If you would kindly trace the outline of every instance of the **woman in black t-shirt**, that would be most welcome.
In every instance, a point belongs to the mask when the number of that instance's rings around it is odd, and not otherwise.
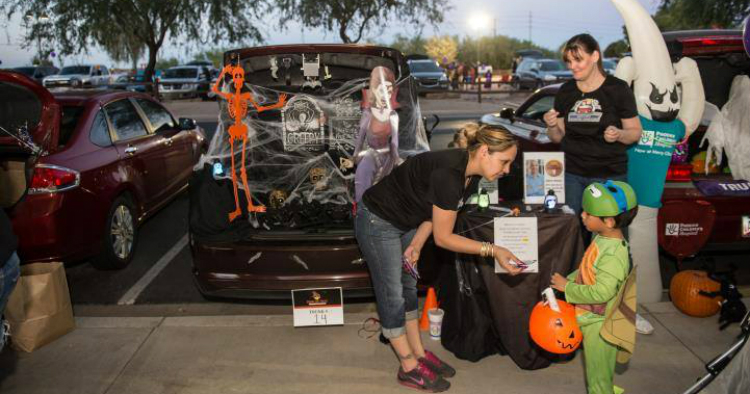
[[[548,135],[553,142],[560,143],[565,156],[566,167],[565,180],[566,203],[580,215],[583,189],[593,182],[602,182],[608,179],[626,181],[627,167],[627,146],[638,141],[641,135],[641,126],[633,93],[627,83],[613,76],[606,74],[603,68],[599,46],[595,39],[586,33],[571,37],[563,51],[563,58],[575,78],[563,84],[555,98],[554,108],[544,115]]]
[[[453,233],[458,210],[477,189],[481,176],[491,181],[507,174],[517,153],[517,143],[512,134],[503,128],[482,125],[475,133],[467,135],[468,145],[467,149],[453,149],[423,153],[409,158],[378,183],[367,190],[358,206],[356,222],[356,237],[371,274],[383,335],[388,338],[400,360],[401,367],[397,376],[401,384],[431,392],[444,391],[451,385],[443,378],[455,375],[455,370],[424,349],[419,335],[416,279],[404,271],[402,262],[415,265],[425,242],[432,232],[437,246],[460,253],[490,256],[513,275],[519,273],[518,260],[511,252],[502,247],[472,240]]]

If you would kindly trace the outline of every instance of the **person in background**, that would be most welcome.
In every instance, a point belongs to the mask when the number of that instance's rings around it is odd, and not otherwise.
[[[9,335],[9,331],[8,326],[3,317],[3,315],[9,297],[16,285],[20,275],[20,261],[16,252],[18,241],[13,231],[11,223],[4,209],[0,209],[0,353],[6,342]]]

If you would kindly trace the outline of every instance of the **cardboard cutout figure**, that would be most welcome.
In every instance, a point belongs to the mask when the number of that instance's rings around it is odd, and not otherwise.
[[[636,191],[639,207],[638,214],[629,227],[629,238],[634,266],[638,266],[638,302],[656,302],[661,300],[662,284],[659,266],[657,235],[657,216],[668,168],[676,145],[682,140],[686,140],[700,123],[705,102],[705,96],[697,65],[694,60],[684,56],[679,62],[672,64],[666,45],[659,30],[651,17],[636,0],[611,0],[625,21],[633,56],[621,59],[614,75],[632,85],[643,130],[641,141],[628,147],[628,182]]]
[[[239,203],[237,178],[236,173],[234,147],[235,141],[242,140],[242,146],[240,174],[248,206],[248,212],[265,212],[267,207],[260,205],[253,205],[252,196],[248,185],[245,162],[248,136],[248,126],[242,121],[247,114],[249,102],[259,112],[283,107],[286,101],[286,95],[281,94],[278,103],[267,106],[259,106],[251,92],[241,92],[244,86],[245,76],[244,70],[238,63],[236,66],[228,65],[224,67],[216,82],[212,87],[212,91],[218,96],[228,101],[228,112],[234,123],[228,130],[231,153],[231,177],[235,196],[236,209],[227,215],[230,222],[242,214]],[[231,75],[234,86],[234,92],[230,93],[221,92],[220,87],[227,74]]]
[[[399,117],[395,110],[399,106],[395,99],[397,94],[394,73],[386,67],[378,66],[372,70],[370,80],[370,89],[363,92],[363,110],[354,153],[354,160],[357,165],[355,176],[355,197],[357,202],[361,201],[362,196],[367,189],[378,182],[400,163],[398,151],[398,135]]]

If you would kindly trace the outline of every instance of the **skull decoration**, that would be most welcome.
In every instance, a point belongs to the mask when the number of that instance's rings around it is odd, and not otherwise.
[[[309,173],[310,178],[310,182],[315,185],[315,190],[325,190],[327,187],[326,180],[327,174],[325,169],[320,167],[316,167],[311,169]]]
[[[540,302],[533,308],[529,323],[529,329],[532,340],[543,349],[549,352],[557,354],[566,354],[574,352],[580,345],[582,341],[582,334],[577,323],[575,313],[575,308],[571,305],[563,301],[556,300],[561,312],[556,312],[547,304]]]
[[[274,189],[276,190],[272,190],[269,196],[269,205],[274,209],[280,209],[285,203],[288,197],[288,193],[282,190]]]

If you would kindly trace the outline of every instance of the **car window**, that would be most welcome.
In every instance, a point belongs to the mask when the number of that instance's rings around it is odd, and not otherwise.
[[[42,103],[36,93],[26,87],[18,85],[14,83],[0,82],[0,128],[13,132],[17,131],[22,128],[28,130],[35,130],[40,122],[42,111]],[[0,136],[5,136],[4,132],[0,131]]]
[[[543,62],[540,62],[540,66],[541,66],[540,70],[545,71],[561,71],[566,69],[566,66],[560,61],[547,61]]]
[[[166,129],[175,128],[175,123],[171,115],[162,107],[158,104],[149,100],[140,98],[135,100],[144,112],[155,132],[157,132]]]
[[[109,146],[112,143],[109,128],[103,111],[98,111],[96,116],[92,124],[89,136],[91,142],[98,146],[103,147]]]
[[[146,135],[148,134],[146,128],[132,103],[127,99],[124,99],[108,104],[105,108],[106,113],[109,117],[114,129],[118,140],[126,140]]]
[[[58,144],[61,147],[66,146],[78,125],[78,123],[85,108],[81,106],[63,106],[60,124],[60,130]]]
[[[90,74],[90,67],[86,66],[69,66],[67,67],[62,67],[64,68],[60,71],[60,75],[69,75],[82,74],[86,75]]]
[[[164,72],[162,78],[165,79],[190,78],[196,78],[198,75],[198,68],[178,68],[176,69],[169,69]]]
[[[101,66],[101,71],[102,75],[109,75],[109,71],[108,70],[105,66]]]
[[[553,107],[555,95],[546,95],[539,99],[528,107],[519,116],[526,119],[537,120],[539,121],[543,119],[543,115]]]

